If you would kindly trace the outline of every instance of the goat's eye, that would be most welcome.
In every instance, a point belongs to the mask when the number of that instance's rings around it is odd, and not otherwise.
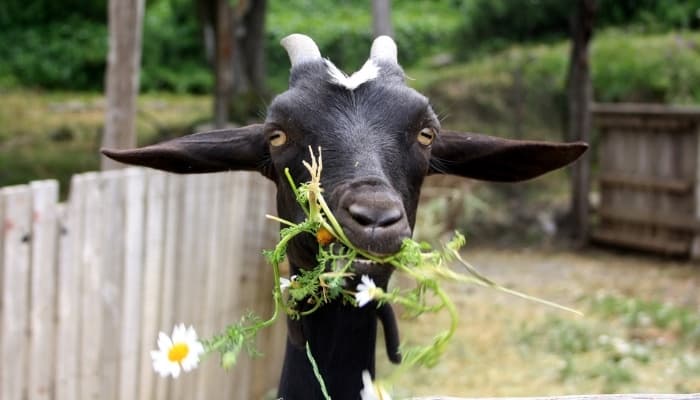
[[[284,131],[280,130],[275,130],[270,134],[269,139],[270,145],[274,147],[278,147],[284,145],[287,141],[287,135]]]
[[[417,139],[420,144],[427,146],[431,144],[435,138],[436,134],[435,130],[432,128],[423,128],[419,133]]]

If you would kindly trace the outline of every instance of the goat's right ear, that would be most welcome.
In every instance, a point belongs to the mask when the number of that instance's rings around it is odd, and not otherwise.
[[[203,173],[236,170],[258,171],[269,177],[270,173],[269,153],[262,123],[234,129],[225,129],[193,134],[140,148],[123,150],[101,149],[102,153],[106,156],[117,161],[128,164],[148,167],[176,173]]]

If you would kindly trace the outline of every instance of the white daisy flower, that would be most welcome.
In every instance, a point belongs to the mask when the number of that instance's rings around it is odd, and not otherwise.
[[[295,281],[297,277],[296,275],[292,275],[289,279],[282,277],[279,278],[279,282],[280,290],[283,292],[287,289],[291,287],[293,282]]]
[[[359,308],[364,306],[380,294],[381,294],[381,289],[376,287],[375,283],[370,277],[366,275],[362,275],[361,279],[361,283],[357,285],[356,289],[355,298]]]
[[[391,396],[381,387],[381,385],[376,384],[372,381],[370,373],[366,369],[362,373],[363,388],[360,393],[362,400],[391,400]]]
[[[180,375],[181,369],[187,372],[197,367],[199,362],[199,358],[204,352],[204,348],[201,342],[197,340],[197,335],[193,327],[185,328],[184,324],[175,325],[171,338],[163,332],[160,332],[157,340],[158,350],[151,351],[154,370],[163,377],[170,375],[175,379]]]

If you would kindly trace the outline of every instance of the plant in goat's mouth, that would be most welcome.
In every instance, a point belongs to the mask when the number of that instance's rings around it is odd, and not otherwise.
[[[403,361],[386,380],[390,381],[399,373],[415,365],[434,366],[457,328],[457,309],[441,286],[443,282],[469,283],[492,288],[578,314],[576,310],[517,292],[499,285],[483,276],[460,256],[459,250],[465,243],[465,237],[459,233],[440,250],[432,250],[429,245],[406,238],[398,253],[384,257],[377,256],[356,247],[349,240],[324,199],[321,185],[322,161],[320,148],[317,158],[310,148],[310,162],[303,162],[311,177],[309,182],[297,186],[287,169],[285,173],[298,202],[307,217],[303,222],[295,223],[273,216],[267,216],[285,226],[280,233],[280,239],[275,248],[264,253],[273,270],[275,286],[272,293],[275,304],[273,315],[266,321],[252,314],[245,315],[238,323],[230,325],[223,333],[204,342],[206,353],[220,352],[223,368],[234,366],[241,349],[257,356],[254,340],[258,331],[270,325],[283,313],[295,319],[312,313],[325,304],[338,299],[362,308],[373,299],[380,304],[387,303],[401,304],[408,316],[415,317],[424,313],[447,312],[450,318],[449,327],[436,334],[429,343],[421,346],[404,346],[401,350]],[[415,286],[410,289],[393,288],[385,292],[366,275],[361,276],[355,292],[346,288],[346,279],[356,277],[352,265],[357,260],[389,265],[415,282]],[[289,279],[280,276],[280,265],[284,260],[288,243],[296,236],[304,233],[315,235],[319,244],[316,266],[302,271]],[[461,264],[467,273],[456,272],[449,267],[455,263]],[[289,292],[285,298],[283,291]]]

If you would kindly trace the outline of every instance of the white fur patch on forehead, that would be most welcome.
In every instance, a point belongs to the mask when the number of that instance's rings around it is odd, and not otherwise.
[[[324,59],[325,63],[327,67],[331,83],[341,86],[349,90],[354,90],[362,84],[377,78],[379,76],[380,68],[372,59],[367,60],[361,69],[349,76],[336,67],[329,59]]]

